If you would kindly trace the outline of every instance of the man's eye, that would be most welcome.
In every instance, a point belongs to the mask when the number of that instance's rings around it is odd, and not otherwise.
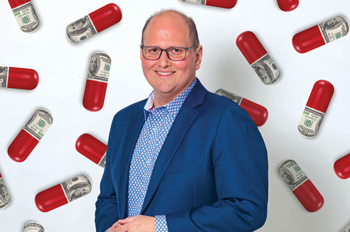
[[[150,49],[149,52],[154,53],[156,53],[160,50],[156,48],[152,48],[154,49]]]
[[[181,53],[183,51],[181,49],[175,48],[171,50],[173,51],[171,52],[176,53]]]

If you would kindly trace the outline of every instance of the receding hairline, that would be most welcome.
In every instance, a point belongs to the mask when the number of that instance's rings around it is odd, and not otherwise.
[[[148,18],[143,28],[142,33],[141,44],[143,44],[144,40],[144,33],[149,24],[153,19],[166,13],[173,13],[182,17],[184,20],[188,28],[189,32],[189,37],[195,47],[199,45],[199,41],[197,29],[194,21],[192,18],[181,12],[173,9],[163,9],[157,12],[156,12]]]

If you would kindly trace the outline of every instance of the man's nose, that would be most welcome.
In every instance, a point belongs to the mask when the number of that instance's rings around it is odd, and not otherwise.
[[[166,67],[171,66],[171,61],[168,57],[166,53],[166,51],[163,51],[158,61],[159,62],[159,66],[162,67]]]

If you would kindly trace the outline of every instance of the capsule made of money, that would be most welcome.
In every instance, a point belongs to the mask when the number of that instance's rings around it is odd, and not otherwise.
[[[214,93],[223,96],[235,102],[245,110],[246,110],[249,115],[252,119],[255,122],[256,126],[260,126],[264,125],[268,118],[268,110],[264,107],[260,105],[249,100],[239,96],[223,89],[219,89]]]
[[[295,10],[298,6],[299,4],[299,0],[277,0],[279,8],[283,11],[287,12]]]
[[[76,142],[75,146],[77,151],[93,162],[104,168],[105,167],[106,157],[107,145],[106,145],[94,137],[89,134],[81,134],[83,135],[79,136]]]
[[[334,88],[332,84],[325,80],[318,80],[314,85],[308,100],[300,121],[298,126],[298,130],[301,135],[306,138],[310,138],[314,137],[317,133],[319,129],[332,97],[334,92]]]
[[[324,45],[328,43],[341,38],[347,35],[349,31],[349,22],[345,17],[339,16],[320,24],[298,33],[293,37],[292,42],[294,47],[297,52],[301,53],[305,53]]]
[[[32,2],[29,0],[9,0],[9,3],[11,7],[18,24],[21,30],[26,33],[30,33],[34,32],[39,28],[40,22],[37,15],[36,15]]]
[[[66,31],[66,35],[69,41],[74,43],[78,43],[110,27],[119,22],[122,18],[122,14],[121,10],[118,5],[114,4],[115,3],[110,3],[83,17],[72,23],[67,26]]]
[[[0,66],[0,87],[9,88],[21,89],[28,90],[32,90],[36,88],[38,84],[39,80],[39,76],[37,72],[35,70],[31,69],[19,68],[3,66]]]
[[[342,179],[346,179],[350,177],[350,153],[345,156],[337,160],[334,164],[334,170],[337,176]]]
[[[102,52],[97,52],[92,55],[90,61],[89,70],[85,88],[83,100],[83,104],[84,108],[90,111],[98,111],[103,108],[106,92],[111,65],[111,60],[110,56],[106,53]]]
[[[237,38],[236,43],[238,47],[248,62],[254,70],[264,84],[269,85],[276,83],[280,78],[280,72],[279,70],[254,33],[250,31],[247,31],[240,34]]]
[[[26,223],[23,229],[23,232],[43,232],[45,231],[43,226],[38,222],[34,221],[29,221],[31,222]]]
[[[10,197],[5,184],[2,177],[1,172],[0,174],[0,209],[5,209],[10,203]]]
[[[69,203],[70,202],[77,199],[82,197],[90,193],[92,189],[92,181],[88,176],[84,175],[80,175],[64,182],[60,184],[56,185],[37,194],[35,198],[35,203],[38,209],[43,212],[47,212]]]
[[[42,109],[37,111],[36,111],[32,117],[20,132],[11,144],[8,149],[8,154],[11,159],[17,162],[21,162],[25,161],[53,123],[53,116],[48,110]]]
[[[237,3],[238,0],[183,0],[184,2],[195,3],[203,5],[213,6],[218,7],[225,8],[229,9],[234,7]]]
[[[324,199],[317,189],[309,179],[297,163],[292,159],[282,161],[278,168],[279,173],[288,186],[306,210],[310,212],[315,212],[322,208],[324,203]]]

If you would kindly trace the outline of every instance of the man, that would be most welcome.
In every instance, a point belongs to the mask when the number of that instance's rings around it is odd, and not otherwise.
[[[143,32],[140,56],[143,72],[148,82],[154,89],[149,98],[133,104],[116,113],[112,123],[108,145],[105,171],[101,181],[101,192],[96,203],[96,231],[101,232],[152,232],[156,231],[185,232],[197,232],[202,231],[215,232],[252,231],[262,226],[266,220],[268,189],[268,167],[266,149],[260,133],[249,115],[233,101],[207,91],[196,77],[196,72],[200,67],[203,53],[193,20],[175,10],[165,10],[153,16],[146,22]]]

